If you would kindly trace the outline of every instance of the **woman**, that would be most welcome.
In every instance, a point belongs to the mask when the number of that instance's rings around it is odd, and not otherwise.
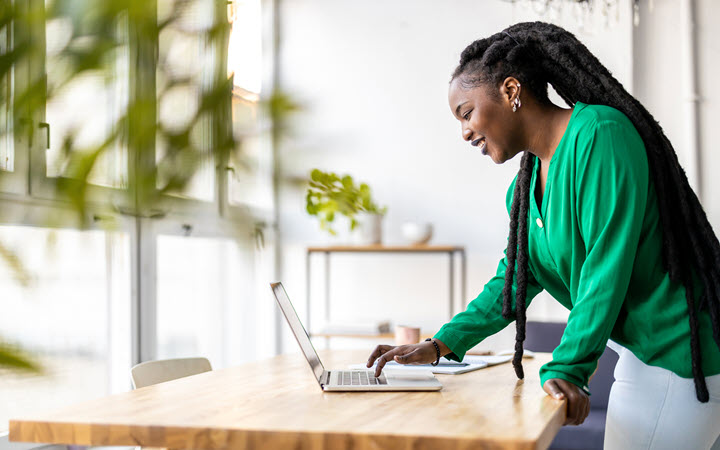
[[[463,313],[458,314],[429,341],[413,345],[376,347],[367,363],[369,368],[377,358],[376,375],[390,359],[405,364],[434,362],[441,356],[460,361],[467,350],[515,320],[517,329],[514,365],[517,376],[523,379],[522,360],[526,306],[543,288],[570,310],[567,327],[551,361],[540,372],[542,387],[551,397],[568,400],[566,424],[581,424],[588,414],[590,402],[586,386],[609,339],[618,345],[620,356],[610,397],[606,427],[605,448],[709,448],[720,434],[720,245],[662,129],[649,113],[572,34],[550,23],[518,23],[499,33],[472,43],[464,50],[449,87],[449,103],[454,116],[461,122],[463,138],[500,164],[523,152],[521,167],[506,196],[511,226],[507,247],[496,274]],[[561,109],[548,100],[548,82],[572,109]]]

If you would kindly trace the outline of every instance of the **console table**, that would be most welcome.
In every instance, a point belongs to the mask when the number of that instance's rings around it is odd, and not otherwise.
[[[330,260],[332,254],[341,253],[352,253],[363,254],[374,253],[395,254],[412,253],[410,254],[425,253],[448,255],[449,261],[448,306],[449,318],[454,317],[455,256],[459,254],[460,264],[460,291],[461,299],[465,300],[466,270],[466,257],[464,247],[456,246],[423,245],[409,246],[398,246],[369,245],[365,246],[340,246],[308,247],[306,257],[306,283],[307,315],[306,322],[308,333],[311,334],[311,257],[313,253],[325,254],[324,266],[325,278],[325,317],[329,322],[330,316]]]

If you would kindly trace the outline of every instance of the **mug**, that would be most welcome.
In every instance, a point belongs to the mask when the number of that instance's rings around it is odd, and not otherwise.
[[[420,327],[416,327],[401,325],[397,325],[395,328],[395,345],[417,344],[420,340]]]

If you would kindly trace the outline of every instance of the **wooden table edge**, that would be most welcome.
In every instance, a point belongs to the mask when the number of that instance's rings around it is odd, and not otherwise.
[[[554,405],[550,420],[532,436],[519,437],[499,436],[492,437],[467,434],[450,435],[429,433],[409,434],[396,434],[395,429],[378,431],[354,430],[329,431],[316,429],[274,430],[263,427],[245,428],[222,428],[202,423],[190,426],[181,422],[155,425],[141,424],[127,424],[112,420],[87,424],[81,417],[74,422],[61,417],[15,418],[9,421],[9,441],[20,442],[90,445],[139,445],[151,447],[188,448],[284,448],[289,437],[296,439],[299,448],[334,449],[338,448],[373,449],[408,447],[462,449],[491,446],[501,448],[534,449],[547,449],[565,420],[566,406],[547,399]],[[301,359],[296,355],[280,355],[284,358]],[[230,368],[218,370],[212,374],[238,369]],[[168,383],[184,383],[182,378]]]
[[[259,429],[246,429],[226,430],[209,427],[167,426],[127,426],[128,436],[109,437],[108,427],[117,427],[117,424],[95,424],[87,425],[59,422],[10,420],[9,441],[16,442],[63,445],[107,446],[139,446],[148,447],[220,449],[227,448],[250,449],[260,448],[265,449],[282,448],[289,440],[302,443],[298,448],[351,448],[355,450],[414,448],[420,444],[422,448],[446,450],[488,447],[488,440],[481,437],[458,437],[438,435],[411,435],[344,432],[320,432],[301,430],[286,430],[281,433],[273,430]],[[560,408],[552,421],[536,441],[513,438],[499,438],[492,440],[499,448],[523,450],[547,449],[565,419]],[[46,432],[51,423],[55,431],[49,437]],[[18,433],[26,439],[30,433],[33,439],[16,440]],[[169,433],[174,435],[169,441],[163,437]]]

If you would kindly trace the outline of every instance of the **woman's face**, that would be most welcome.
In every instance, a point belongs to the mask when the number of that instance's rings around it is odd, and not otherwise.
[[[522,134],[518,128],[520,126],[517,115],[513,113],[511,100],[518,92],[512,92],[515,80],[510,78],[499,88],[500,98],[490,95],[487,86],[482,85],[472,88],[464,88],[458,77],[451,82],[449,89],[449,103],[452,113],[461,122],[462,138],[480,149],[484,155],[489,155],[495,163],[500,164],[512,158],[523,150]]]

